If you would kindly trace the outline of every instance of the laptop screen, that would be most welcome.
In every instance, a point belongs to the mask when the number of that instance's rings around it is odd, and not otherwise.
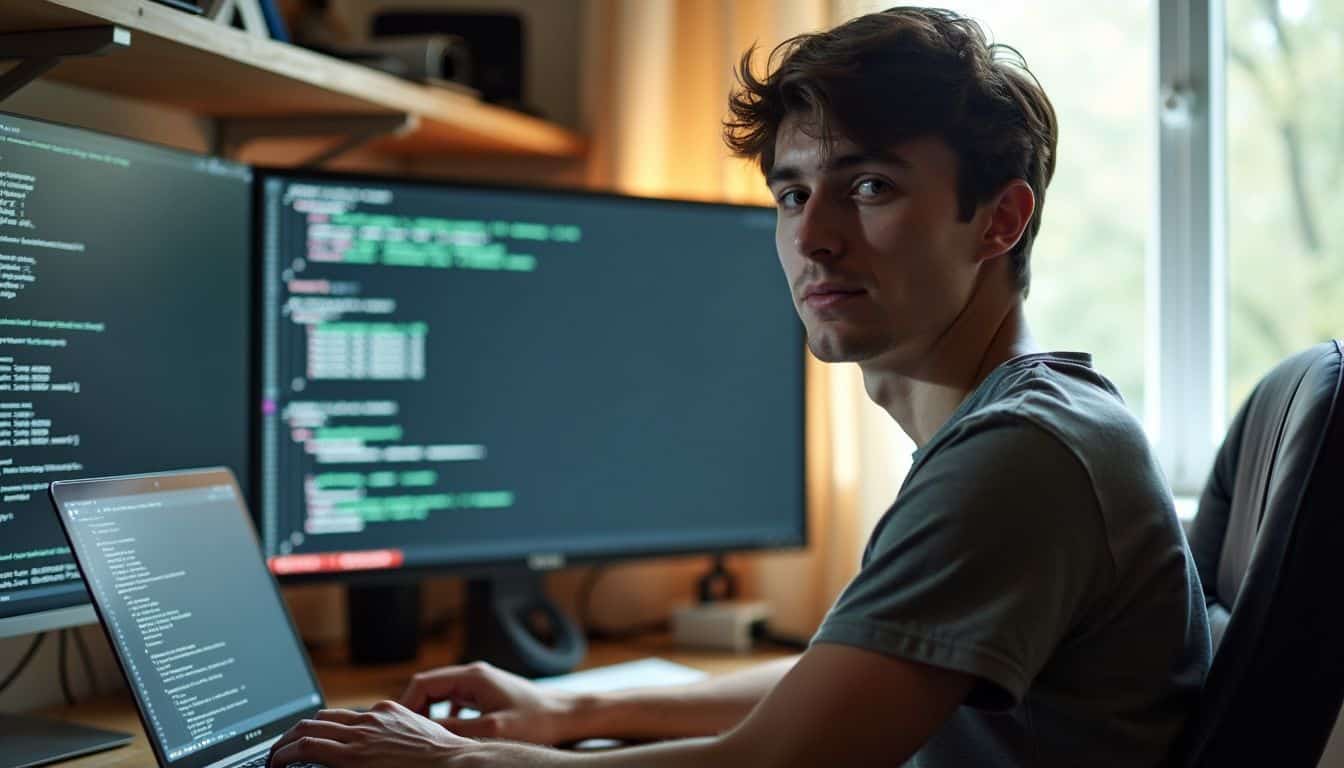
[[[186,767],[203,766],[272,737],[322,705],[320,693],[261,554],[239,489],[227,469],[52,484],[52,494],[98,612],[136,698],[145,727],[162,763]]]

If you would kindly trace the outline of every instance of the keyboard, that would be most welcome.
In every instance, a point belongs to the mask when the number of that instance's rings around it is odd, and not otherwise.
[[[264,754],[232,767],[235,768],[265,768],[269,754]],[[325,768],[319,764],[307,763],[291,763],[285,768]]]

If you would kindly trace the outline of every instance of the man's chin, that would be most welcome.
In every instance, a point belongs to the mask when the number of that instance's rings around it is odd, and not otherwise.
[[[857,363],[869,359],[881,352],[880,345],[872,343],[863,343],[858,340],[838,337],[833,335],[819,337],[809,336],[807,340],[809,350],[818,360],[828,363]]]

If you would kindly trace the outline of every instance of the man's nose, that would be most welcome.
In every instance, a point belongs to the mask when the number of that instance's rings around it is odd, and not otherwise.
[[[825,262],[833,261],[842,255],[844,244],[838,220],[839,212],[820,195],[815,195],[807,200],[801,213],[795,233],[794,244],[797,251],[801,256],[814,261]]]

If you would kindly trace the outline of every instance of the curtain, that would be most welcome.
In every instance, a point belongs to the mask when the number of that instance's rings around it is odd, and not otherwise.
[[[592,143],[587,172],[588,184],[634,194],[764,204],[771,202],[757,167],[729,156],[720,132],[735,65],[746,48],[756,44],[758,65],[776,44],[795,34],[826,28],[839,21],[837,9],[827,0],[590,0],[585,96],[588,130]],[[893,500],[908,466],[911,445],[888,415],[868,400],[856,365],[825,365],[809,357],[806,369],[808,456],[808,546],[804,551],[736,557],[735,562],[748,593],[771,602],[777,630],[802,636],[812,633],[831,603],[857,570],[860,553],[874,522]],[[631,593],[625,600],[654,604],[695,571],[688,565],[671,572],[640,567],[640,581],[648,583],[642,599]]]

